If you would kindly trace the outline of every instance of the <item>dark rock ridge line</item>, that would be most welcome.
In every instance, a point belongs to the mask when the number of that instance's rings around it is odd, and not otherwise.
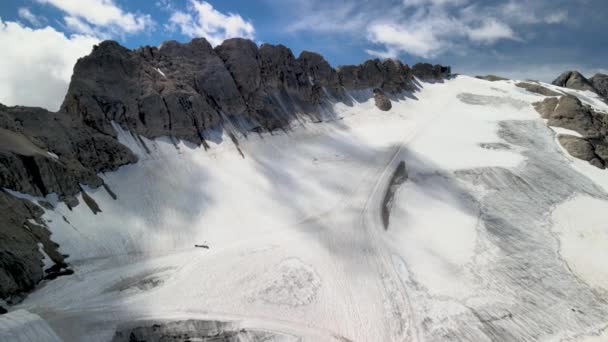
[[[590,79],[585,78],[582,74],[577,71],[567,71],[562,74],[551,83],[554,85],[579,90],[593,91],[602,97],[608,100],[608,75],[598,73]]]
[[[266,131],[287,127],[290,122],[304,118],[319,121],[332,116],[330,104],[340,101],[351,105],[352,99],[346,92],[378,88],[392,96],[417,90],[417,85],[413,77],[430,81],[443,79],[450,75],[450,67],[417,64],[411,68],[396,60],[370,60],[358,66],[344,66],[334,70],[320,54],[304,51],[296,59],[291,50],[282,45],[263,44],[259,47],[250,40],[237,38],[227,40],[214,49],[205,39],[201,38],[184,44],[173,41],[163,43],[160,48],[151,47],[129,50],[112,41],[106,41],[95,47],[90,55],[80,59],[76,65],[70,86],[61,109],[72,117],[79,118],[98,131],[111,136],[115,134],[110,121],[115,121],[126,129],[150,138],[167,135],[187,140],[199,144],[214,138],[213,129],[228,129],[245,134],[250,131]]]
[[[98,175],[137,161],[136,155],[117,141],[113,121],[133,134],[152,138],[168,136],[186,140],[207,147],[206,140],[217,140],[222,130],[227,130],[233,141],[249,132],[288,129],[291,122],[298,120],[322,121],[333,117],[332,104],[339,101],[352,105],[353,97],[368,99],[374,96],[372,89],[376,89],[378,105],[384,110],[390,110],[390,101],[419,88],[415,78],[426,81],[440,81],[450,75],[450,68],[438,65],[418,64],[411,67],[395,60],[370,60],[360,65],[332,68],[320,54],[304,51],[296,58],[286,46],[265,44],[259,47],[251,41],[243,39],[231,39],[214,48],[204,39],[195,39],[188,43],[166,42],[160,48],[146,47],[129,50],[112,41],[101,42],[91,53],[77,62],[68,91],[60,110],[55,113],[39,108],[0,106],[0,272],[0,298],[18,299],[20,293],[29,291],[41,280],[70,272],[41,217],[43,208],[52,209],[52,204],[44,202],[36,204],[15,197],[6,189],[35,196],[54,194],[71,209],[79,203],[76,196],[81,193],[84,202],[94,214],[103,210],[81,189],[81,184],[96,188],[102,185],[112,198],[118,198]],[[55,264],[44,275],[38,243]]]

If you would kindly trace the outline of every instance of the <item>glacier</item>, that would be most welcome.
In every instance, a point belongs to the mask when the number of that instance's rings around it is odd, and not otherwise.
[[[22,335],[16,341],[36,341],[26,336],[31,329],[44,332],[49,340],[80,341],[119,341],[119,330],[140,325],[192,320],[230,323],[233,329],[265,333],[258,340],[299,341],[599,341],[608,337],[608,236],[608,173],[570,156],[559,144],[556,137],[568,130],[549,128],[531,104],[545,98],[515,86],[515,81],[490,82],[466,76],[458,76],[442,82],[426,83],[412,97],[393,102],[391,111],[380,111],[371,99],[350,106],[335,103],[336,119],[324,122],[296,122],[289,130],[255,134],[211,144],[207,149],[168,136],[150,140],[115,126],[119,141],[140,157],[138,162],[101,175],[106,186],[95,189],[84,186],[77,207],[70,209],[51,194],[45,200],[54,205],[43,216],[61,253],[66,254],[75,274],[44,282],[8,315],[0,316],[0,328],[11,318],[21,326]],[[382,220],[382,202],[398,164],[404,163],[408,177],[396,190],[390,206],[390,219],[386,228]],[[604,113],[608,107],[594,94],[542,84],[548,88],[571,94]],[[258,338],[254,333],[234,339]]]

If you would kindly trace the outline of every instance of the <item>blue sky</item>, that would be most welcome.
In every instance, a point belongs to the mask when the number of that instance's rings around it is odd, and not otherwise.
[[[454,71],[469,74],[493,73],[518,78],[529,78],[549,81],[566,69],[577,69],[589,75],[608,69],[608,22],[608,0],[379,0],[375,1],[303,0],[207,0],[148,0],[2,0],[0,4],[0,43],[8,53],[0,62],[0,68],[13,71],[0,76],[0,102],[11,104],[21,103],[52,108],[60,102],[75,59],[89,52],[91,45],[104,39],[113,39],[130,48],[146,45],[157,45],[166,40],[188,41],[195,36],[205,36],[214,45],[231,36],[246,36],[259,43],[281,43],[291,48],[296,55],[303,50],[319,51],[334,66],[359,63],[373,57],[396,57],[409,64],[424,61],[452,65]],[[25,87],[39,87],[41,99],[32,99],[32,92]],[[24,81],[23,69],[31,72]]]

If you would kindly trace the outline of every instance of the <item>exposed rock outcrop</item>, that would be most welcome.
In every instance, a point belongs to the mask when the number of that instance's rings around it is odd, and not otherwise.
[[[545,96],[559,96],[563,94],[556,92],[541,85],[536,83],[524,82],[520,82],[516,84],[516,86],[527,90],[533,93],[534,93]]]
[[[570,135],[566,135],[560,134],[558,137],[559,142],[572,156],[589,162],[593,165],[600,168],[604,168],[604,162],[596,155],[594,147],[589,141],[583,138],[578,137]]]
[[[417,87],[413,80],[413,69],[397,60],[389,59],[382,61],[375,59],[356,66],[342,66],[337,69],[341,85],[348,90],[360,90],[374,88],[378,88],[390,94],[394,94],[406,91],[415,91]]]
[[[52,113],[40,108],[14,107],[0,106],[0,212],[0,298],[5,298],[31,289],[42,279],[65,271],[64,257],[57,251],[57,246],[51,241],[50,234],[44,223],[39,219],[43,212],[41,206],[49,206],[48,202],[38,205],[15,197],[1,189],[4,188],[37,196],[44,196],[54,193],[70,207],[78,205],[78,201],[74,196],[81,191],[81,183],[96,187],[104,183],[97,173],[115,170],[120,166],[137,160],[133,153],[110,136],[105,135],[87,126],[63,113]],[[42,244],[45,251],[57,267],[44,273],[41,266],[42,255],[37,244]]]
[[[428,63],[418,63],[412,67],[412,72],[414,76],[424,81],[431,81],[442,80],[451,76],[451,68],[448,66],[437,65],[433,65]]]
[[[271,130],[285,127],[293,120],[302,116],[318,121],[320,113],[329,114],[330,103],[337,101],[350,102],[344,91],[378,88],[392,94],[417,89],[412,79],[414,75],[425,80],[439,80],[449,75],[449,67],[420,64],[411,68],[395,60],[370,60],[358,66],[346,66],[335,70],[319,54],[303,51],[297,59],[286,46],[265,44],[259,47],[251,41],[238,38],[227,40],[215,49],[203,38],[184,44],[173,41],[164,43],[160,48],[146,47],[131,51],[112,41],[103,42],[88,56],[78,60],[62,110],[78,118],[97,130],[109,135],[114,134],[110,122],[114,121],[130,131],[152,138],[162,135],[170,135],[200,144],[209,137],[208,130],[232,128],[244,133],[251,130]]]
[[[219,138],[218,130],[227,130],[231,137],[253,131],[269,131],[288,128],[291,122],[298,120],[320,121],[332,116],[332,104],[340,100],[350,106],[352,99],[346,92],[358,91],[369,99],[373,95],[383,111],[391,108],[389,96],[414,91],[419,87],[413,76],[426,81],[436,81],[449,76],[450,68],[437,65],[419,64],[411,68],[395,60],[370,60],[360,65],[334,69],[320,54],[304,51],[296,58],[286,46],[265,44],[259,47],[251,41],[237,38],[227,40],[215,48],[201,37],[188,43],[165,42],[159,48],[146,46],[132,51],[111,40],[94,47],[91,54],[78,60],[64,101],[57,114],[38,108],[0,106],[0,211],[4,214],[0,220],[0,298],[7,298],[31,289],[42,279],[70,273],[40,218],[43,207],[52,209],[51,204],[43,202],[35,204],[15,197],[6,189],[35,196],[54,194],[70,208],[78,205],[77,194],[81,193],[85,203],[94,214],[103,211],[81,188],[81,183],[93,187],[105,186],[98,174],[114,170],[123,165],[136,162],[136,156],[117,141],[116,124],[133,134],[152,138],[170,136],[206,146],[206,140]],[[41,268],[41,255],[38,244],[42,244],[45,251],[56,265],[45,275]],[[112,198],[117,197],[106,187]],[[372,94],[374,87],[380,91]]]
[[[80,183],[97,187],[104,183],[97,173],[115,170],[122,165],[135,162],[137,158],[129,149],[117,142],[115,138],[101,133],[62,113],[54,113],[38,108],[0,106],[0,137],[3,143],[0,147],[0,186],[13,190],[38,196],[45,196],[51,193],[57,193],[61,198],[74,195],[80,192]]]
[[[554,85],[579,90],[586,90],[595,91],[595,88],[593,86],[583,75],[576,71],[568,71],[563,73],[556,79],[551,83]]]
[[[593,165],[603,169],[608,161],[608,120],[606,114],[597,112],[590,107],[582,103],[576,96],[566,95],[558,99],[554,98],[549,98],[534,104],[535,109],[540,113],[542,117],[548,119],[547,125],[551,126],[560,127],[575,131],[582,135],[582,138],[566,135],[560,135],[559,140],[562,146],[573,156],[580,159],[588,161]]]
[[[533,106],[536,110],[541,116],[542,118],[547,119],[549,118],[554,111],[557,106],[559,102],[559,99],[554,97],[549,97],[551,98],[547,98],[540,102],[533,103]]]

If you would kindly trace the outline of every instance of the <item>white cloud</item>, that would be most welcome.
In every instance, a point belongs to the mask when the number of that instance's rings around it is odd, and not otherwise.
[[[154,22],[149,15],[139,14],[124,11],[111,0],[37,0],[39,3],[51,5],[61,10],[67,14],[66,18],[70,18],[71,22],[66,22],[71,29],[85,28],[85,31],[75,31],[81,33],[86,33],[88,28],[95,27],[96,31],[108,30],[113,33],[124,34],[138,33],[153,26]],[[75,25],[75,20],[79,20],[80,24],[84,23],[88,26],[79,25]]]
[[[3,48],[2,58],[0,58],[0,103],[7,105],[17,105],[38,106],[53,110],[58,109],[65,95],[74,65],[78,58],[90,53],[93,45],[99,42],[98,38],[85,35],[77,35],[67,36],[51,27],[36,29],[28,28],[17,22],[5,21],[0,20],[0,44]]]
[[[219,45],[224,40],[229,38],[240,37],[253,39],[255,34],[255,30],[252,23],[244,19],[240,15],[233,13],[229,13],[225,14],[218,11],[210,4],[204,1],[190,0],[189,10],[194,13],[187,13],[180,11],[174,11],[169,20],[169,29],[179,28],[182,34],[191,37],[204,37],[213,45]]]
[[[467,0],[403,0],[403,3],[405,7],[415,7],[428,5],[435,6],[456,5],[460,5],[464,4],[468,2]]]
[[[385,58],[395,57],[401,52],[405,52],[418,55],[424,57],[431,57],[439,53],[445,47],[446,43],[438,39],[434,31],[430,26],[409,30],[404,27],[393,24],[373,24],[368,29],[368,38],[371,42],[384,45],[387,51],[366,50],[370,54],[378,57]]]
[[[64,21],[68,29],[72,31],[87,35],[95,36],[99,35],[97,31],[87,23],[77,17],[65,16]]]
[[[378,46],[365,50],[372,55],[382,57],[396,57],[403,53],[426,58],[433,58],[447,52],[459,55],[470,53],[471,49],[481,47],[486,48],[501,41],[510,40],[522,42],[531,25],[552,24],[563,23],[567,18],[567,12],[562,11],[558,5],[548,1],[506,0],[501,2],[492,2],[480,0],[403,0],[396,2],[391,0],[335,2],[329,2],[322,0],[282,0],[280,13],[291,13],[290,21],[285,24],[287,32],[302,31],[348,34],[358,37],[364,34],[368,41]]]
[[[44,19],[43,17],[39,17],[35,15],[31,12],[29,8],[23,7],[22,7],[18,9],[18,13],[19,17],[29,22],[31,25],[36,26],[41,26]]]
[[[557,11],[559,12],[552,13],[545,17],[545,22],[549,24],[557,24],[565,22],[568,18],[568,13],[565,11]]]
[[[502,39],[506,39],[517,40],[515,34],[511,28],[507,25],[494,19],[489,19],[482,22],[482,24],[476,27],[467,28],[467,32],[469,39],[475,42],[490,44]]]
[[[359,30],[369,22],[370,13],[359,8],[353,3],[335,3],[330,1],[320,4],[313,1],[295,1],[292,7],[296,8],[298,15],[298,19],[291,22],[286,26],[286,31],[291,32],[307,31],[326,32],[336,33],[337,32],[349,32]]]

